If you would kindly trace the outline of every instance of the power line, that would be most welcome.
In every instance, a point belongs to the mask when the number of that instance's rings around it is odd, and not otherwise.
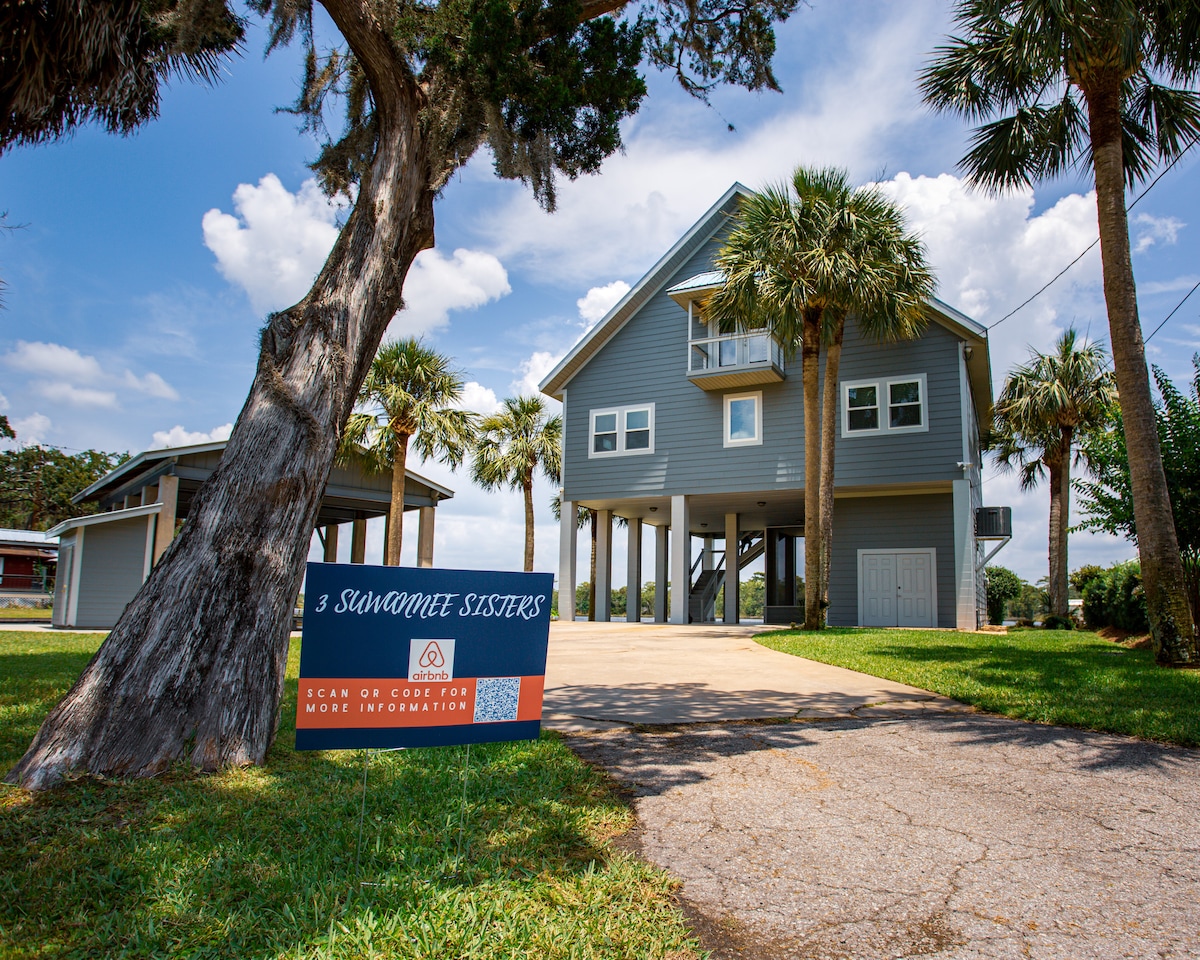
[[[1100,241],[1098,236],[1093,242],[1040,289],[1008,313],[987,327],[988,332],[1013,316],[1043,293],[1084,257]],[[1200,139],[1200,135],[1196,135],[1145,188],[1126,208],[1127,212],[1135,207]]]
[[[1159,324],[1150,335],[1146,337],[1144,342],[1148,343],[1153,337],[1174,315],[1200,286],[1200,281],[1197,282],[1182,299]]]

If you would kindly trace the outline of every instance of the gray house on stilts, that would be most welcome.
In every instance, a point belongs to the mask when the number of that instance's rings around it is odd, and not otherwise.
[[[803,398],[799,366],[764,330],[724,334],[705,325],[697,305],[722,282],[713,261],[746,188],[736,183],[625,297],[575,346],[541,384],[542,392],[563,402],[564,448],[559,577],[560,617],[573,618],[576,580],[576,504],[597,511],[597,619],[609,619],[613,515],[628,520],[627,582],[633,598],[644,580],[641,562],[645,526],[655,529],[655,621],[681,623],[713,620],[718,589],[725,587],[724,621],[737,622],[740,569],[764,556],[767,623],[801,620],[797,551],[803,536],[804,455]],[[827,618],[830,624],[976,628],[985,613],[984,540],[1010,536],[1002,522],[1008,511],[982,508],[980,426],[990,419],[992,390],[986,328],[938,300],[928,302],[928,326],[919,339],[882,344],[863,337],[852,318],[847,325],[839,374],[834,523]],[[638,603],[629,603],[629,619],[639,619]]]

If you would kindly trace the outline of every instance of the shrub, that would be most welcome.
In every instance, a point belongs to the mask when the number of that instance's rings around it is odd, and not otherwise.
[[[989,624],[1003,624],[1006,603],[1020,595],[1023,583],[1018,575],[1006,568],[999,566],[991,566],[986,569],[987,583],[987,607]]]
[[[1052,615],[1045,618],[1043,622],[1043,628],[1053,630],[1071,630],[1075,629],[1075,622],[1068,617],[1063,617]]]
[[[1083,613],[1086,624],[1093,629],[1108,626],[1131,632],[1143,632],[1149,629],[1139,564],[1134,560],[1109,567],[1085,586],[1083,598]]]

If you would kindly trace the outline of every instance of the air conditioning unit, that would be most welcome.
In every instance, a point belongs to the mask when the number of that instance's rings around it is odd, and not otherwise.
[[[978,539],[1003,539],[1012,537],[1011,507],[980,507],[975,511],[975,534]]]

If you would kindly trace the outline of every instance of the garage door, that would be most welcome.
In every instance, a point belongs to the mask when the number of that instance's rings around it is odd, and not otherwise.
[[[859,603],[860,623],[864,626],[936,626],[935,551],[931,548],[905,551],[859,550]]]

